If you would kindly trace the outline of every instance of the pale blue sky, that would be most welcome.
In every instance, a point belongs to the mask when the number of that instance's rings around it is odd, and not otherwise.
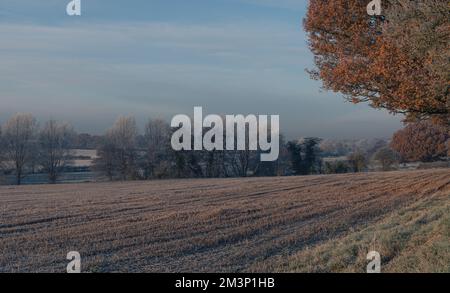
[[[384,111],[374,110],[365,105],[356,106],[346,102],[337,94],[321,91],[319,82],[311,81],[304,69],[313,67],[312,56],[307,47],[305,35],[301,26],[307,0],[136,0],[132,1],[102,0],[82,0],[82,17],[70,17],[65,14],[65,7],[69,0],[1,0],[0,8],[0,123],[16,112],[31,112],[41,120],[52,118],[65,120],[74,124],[78,131],[100,133],[110,126],[118,115],[135,115],[141,126],[148,117],[160,117],[168,120],[176,114],[192,114],[193,106],[203,106],[205,113],[230,114],[280,114],[282,131],[290,137],[310,136],[355,138],[376,137],[388,137],[401,126],[400,117],[393,117]]]

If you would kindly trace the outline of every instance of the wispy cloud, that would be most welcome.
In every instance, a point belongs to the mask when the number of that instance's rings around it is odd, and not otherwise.
[[[304,10],[305,5],[304,1],[307,1],[305,0],[233,0],[244,3],[249,3],[257,5],[276,7],[285,8],[296,10],[301,11],[299,10]]]
[[[305,35],[299,25],[254,20],[250,21],[212,23],[178,23],[159,21],[85,23],[81,22],[46,25],[15,23],[0,23],[0,117],[0,123],[12,113],[18,111],[30,111],[42,117],[59,117],[71,121],[82,130],[103,131],[118,114],[135,114],[141,122],[150,116],[168,118],[177,113],[191,113],[193,106],[203,106],[209,113],[252,113],[281,114],[282,130],[292,136],[315,135],[322,136],[351,136],[366,135],[368,131],[358,125],[379,123],[374,129],[381,133],[387,133],[399,123],[382,112],[369,112],[368,107],[356,107],[343,103],[341,98],[329,93],[319,93],[319,83],[310,80],[304,69],[312,66],[312,56],[305,44]],[[278,5],[295,7],[295,1],[287,1],[277,4],[273,1],[265,1],[257,5]],[[351,121],[341,119],[352,115],[357,118]]]

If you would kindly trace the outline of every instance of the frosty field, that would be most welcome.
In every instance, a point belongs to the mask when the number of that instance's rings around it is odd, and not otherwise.
[[[366,256],[369,250],[378,250],[382,257],[383,271],[449,271],[450,173],[448,169],[437,170],[297,177],[255,178],[241,179],[179,180],[114,183],[98,183],[9,187],[0,187],[0,272],[65,272],[67,263],[66,256],[69,251],[78,251],[82,256],[82,272],[344,272],[364,272],[366,268]]]

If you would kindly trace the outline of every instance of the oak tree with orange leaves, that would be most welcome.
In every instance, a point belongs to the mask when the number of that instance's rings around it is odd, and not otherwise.
[[[445,126],[433,124],[429,121],[421,121],[417,123],[412,123],[403,129],[394,134],[391,144],[391,148],[399,154],[403,162],[414,162],[418,161],[427,162],[436,161],[447,156],[449,152],[450,136]]]
[[[384,108],[393,113],[404,113],[408,121],[414,121],[420,119],[430,119],[449,126],[449,66],[450,18],[447,1],[437,0],[383,0],[383,17],[372,18],[367,13],[367,5],[370,1],[352,0],[310,0],[304,27],[308,34],[310,48],[315,56],[316,69],[311,71],[312,76],[323,81],[324,88],[345,94],[345,98],[355,103],[367,102],[375,108]]]

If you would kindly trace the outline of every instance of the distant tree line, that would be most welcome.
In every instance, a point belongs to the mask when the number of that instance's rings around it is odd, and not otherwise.
[[[381,170],[386,171],[394,169],[397,164],[417,161],[430,162],[448,159],[449,133],[448,128],[427,122],[413,123],[396,133],[390,142],[380,139],[354,141],[350,140],[324,140],[314,137],[304,138],[297,140],[287,141],[281,135],[279,160],[272,162],[260,162],[260,150],[224,151],[175,151],[171,148],[170,141],[173,130],[166,121],[158,119],[150,119],[145,126],[143,133],[139,133],[134,117],[120,117],[104,135],[77,134],[71,125],[50,119],[40,126],[31,114],[16,114],[0,127],[0,178],[5,175],[14,176],[16,184],[20,185],[27,175],[38,172],[47,174],[49,183],[56,183],[61,174],[70,166],[75,157],[73,153],[73,149],[96,149],[97,155],[93,163],[92,170],[107,180],[142,180],[176,178],[217,178],[259,176],[279,176],[346,173],[353,172],[367,172],[375,165]]]
[[[252,151],[248,150],[236,151],[215,150],[211,151],[174,151],[171,146],[170,140],[173,130],[166,121],[151,118],[145,126],[144,135],[139,135],[134,117],[120,117],[106,133],[97,148],[98,157],[95,161],[95,170],[102,173],[110,180],[162,179],[167,178],[208,178],[287,175],[289,171],[286,165],[286,150],[281,150],[280,160],[273,162],[260,162],[259,155],[261,151]]]

